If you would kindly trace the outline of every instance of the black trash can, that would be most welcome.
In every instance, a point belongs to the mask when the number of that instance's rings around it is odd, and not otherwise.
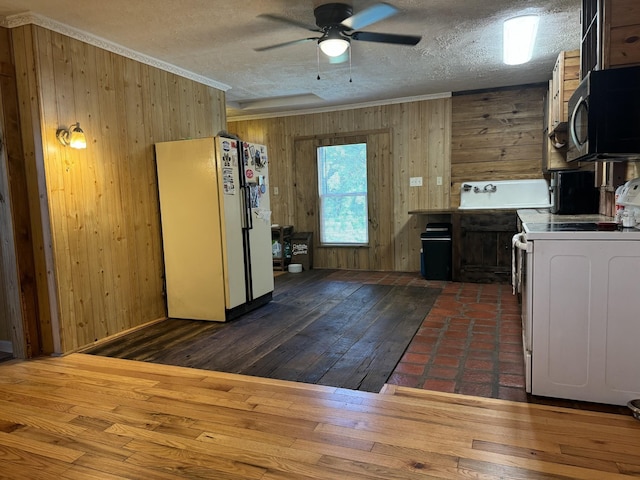
[[[421,273],[426,279],[433,280],[451,280],[452,276],[452,227],[451,223],[428,223],[425,230],[421,235],[421,241],[422,245],[421,254]]]

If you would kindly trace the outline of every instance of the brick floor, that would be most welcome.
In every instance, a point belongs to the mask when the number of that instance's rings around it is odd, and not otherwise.
[[[524,390],[524,370],[522,346],[520,335],[521,328],[518,303],[509,285],[446,283],[442,292],[387,383],[495,398],[515,399],[526,402],[527,395]]]

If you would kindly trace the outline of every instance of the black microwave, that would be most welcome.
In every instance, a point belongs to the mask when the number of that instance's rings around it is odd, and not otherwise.
[[[569,142],[567,152],[567,161],[609,161],[640,160],[640,66],[591,71],[587,74],[571,97],[568,104],[569,120]]]

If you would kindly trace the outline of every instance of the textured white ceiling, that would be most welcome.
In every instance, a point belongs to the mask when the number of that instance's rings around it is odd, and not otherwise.
[[[275,0],[82,0],[0,0],[0,17],[30,12],[231,87],[226,91],[230,117],[305,108],[394,100],[401,98],[548,81],[558,52],[579,48],[581,0],[388,0],[401,12],[362,30],[390,33],[422,35],[422,41],[414,47],[352,41],[352,63],[331,64],[321,55],[319,81],[316,43],[310,42],[264,52],[255,52],[254,48],[312,36],[308,30],[258,17],[262,13],[275,14],[314,26],[313,7],[323,1]],[[507,66],[502,63],[502,20],[523,13],[535,13],[542,16],[532,62],[525,65]],[[374,0],[352,0],[355,12],[374,4]]]

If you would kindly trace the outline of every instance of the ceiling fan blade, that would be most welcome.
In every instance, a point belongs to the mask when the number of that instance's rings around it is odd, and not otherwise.
[[[342,25],[352,30],[355,30],[366,27],[372,24],[387,18],[397,13],[398,9],[387,3],[378,3],[359,12],[353,15],[341,22]]]
[[[317,26],[311,25],[284,17],[276,15],[270,14],[259,14],[258,17],[264,18],[282,23],[284,23],[306,29],[310,31],[321,32],[321,31]]]
[[[348,50],[343,53],[343,54],[336,57],[328,57],[330,65],[331,64],[338,64],[343,63],[349,60],[349,50]]]
[[[422,36],[392,34],[369,32],[355,32],[349,36],[354,40],[373,42],[384,43],[407,45],[415,45],[421,40]]]
[[[256,48],[254,48],[254,51],[260,52],[285,47],[310,41],[317,41],[321,37],[312,37],[310,38],[306,38],[272,45]]]

